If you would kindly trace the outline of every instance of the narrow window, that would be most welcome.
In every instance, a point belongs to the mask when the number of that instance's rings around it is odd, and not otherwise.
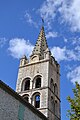
[[[35,107],[38,108],[40,107],[40,95],[36,95],[35,98]]]
[[[30,78],[25,78],[22,83],[21,91],[29,90],[30,88]]]
[[[52,95],[51,98],[51,109],[54,113],[55,110],[54,109],[54,100]]]
[[[58,88],[56,82],[54,86],[54,91],[55,95],[58,95]]]
[[[55,102],[55,115],[57,115],[58,111],[58,104],[56,100]]]
[[[36,88],[40,88],[41,86],[41,78],[37,78],[36,81],[35,89]]]
[[[30,88],[30,80],[26,80],[25,83],[24,90],[29,90]]]
[[[54,82],[52,78],[51,77],[50,86],[51,91],[55,92],[54,91]]]

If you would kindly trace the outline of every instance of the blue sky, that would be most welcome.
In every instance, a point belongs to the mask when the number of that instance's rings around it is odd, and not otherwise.
[[[69,120],[66,116],[67,111],[69,108],[69,104],[66,99],[67,95],[73,96],[72,89],[75,85],[75,81],[78,81],[80,84],[80,5],[80,0],[70,0],[72,1],[66,0],[37,0],[10,0],[4,1],[6,0],[0,0],[0,79],[8,85],[13,89],[15,90],[17,77],[19,62],[20,57],[24,54],[26,54],[28,58],[35,44],[39,34],[42,23],[41,21],[41,17],[44,18],[44,24],[46,36],[48,44],[53,56],[54,56],[59,63],[61,68],[60,67],[61,78],[60,76],[61,90],[61,114],[62,120]]]

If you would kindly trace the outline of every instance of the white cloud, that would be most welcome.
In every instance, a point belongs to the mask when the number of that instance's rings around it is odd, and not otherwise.
[[[8,51],[9,51],[11,56],[15,58],[19,58],[18,59],[22,57],[24,54],[28,57],[30,56],[34,46],[28,41],[24,40],[26,39],[15,38],[13,40],[12,38],[9,42],[9,46]],[[67,60],[80,60],[80,55],[77,57],[75,53],[74,54],[73,50],[67,50],[66,47],[61,48],[59,47],[54,47],[52,48],[51,49],[52,54],[56,59],[56,60],[60,61]]]
[[[36,26],[34,27],[38,27],[37,23],[33,20],[31,15],[26,11],[24,16],[26,20],[26,22],[30,24]]]
[[[17,38],[13,38],[15,39],[11,39],[9,42],[9,46],[8,51],[9,51],[11,56],[15,58],[19,58],[17,59],[21,58],[24,54],[28,57],[29,57],[32,51],[33,47],[32,43],[31,45],[30,42],[23,39]]]
[[[58,35],[58,33],[56,32],[51,32],[51,31],[47,33],[46,36],[47,39],[57,37]]]
[[[0,47],[2,48],[5,44],[7,41],[7,39],[5,38],[0,38]]]
[[[65,60],[67,59],[66,54],[66,48],[65,47],[63,48],[57,47],[53,47],[51,50],[52,55],[56,58],[56,60],[60,61]]]
[[[42,5],[40,9],[39,9],[41,17],[44,18],[44,19],[48,26],[48,29],[51,29],[51,24],[54,20],[55,17],[57,13],[57,9],[61,3],[62,0],[46,0]]]
[[[62,16],[63,20],[63,22],[65,22],[69,23],[70,27],[71,25],[71,30],[74,31],[80,31],[80,0],[72,0],[67,4],[66,5],[65,1],[60,9],[60,12]]]
[[[9,46],[8,51],[11,53],[9,54],[15,58],[21,58],[24,54],[28,57],[29,57],[31,53],[34,46],[28,41],[24,40],[26,39],[15,38],[13,40],[12,38],[9,42]],[[75,61],[80,61],[80,47],[78,46],[74,48],[76,49],[72,50],[73,49],[67,49],[66,46],[62,48],[54,46],[55,47],[51,48],[52,55],[56,58],[56,60],[60,62],[61,61],[65,61],[63,60],[68,61],[74,60]]]
[[[76,81],[77,82],[80,84],[80,66],[77,67],[68,73],[67,76],[68,79],[71,80],[71,81],[74,85]]]
[[[67,49],[66,52],[66,53],[68,60],[72,60],[77,61],[75,60],[79,61],[80,60],[80,56],[77,57],[77,52],[71,49]]]
[[[52,22],[54,22],[55,17],[57,16],[57,13],[59,13],[58,15],[60,15],[59,18],[59,20],[62,20],[59,22],[64,23],[62,22],[67,23],[68,23],[70,27],[71,31],[80,31],[80,0],[70,0],[72,1],[66,0],[46,0],[42,5],[39,11],[40,11],[40,15],[43,17],[49,28],[53,27],[51,26]],[[63,19],[60,19],[61,18]]]
[[[73,49],[70,50],[65,47],[62,48],[58,47],[55,47],[51,48],[52,55],[56,58],[57,61],[65,61],[63,60],[69,61],[73,60],[76,61],[80,61],[80,52],[72,50]]]

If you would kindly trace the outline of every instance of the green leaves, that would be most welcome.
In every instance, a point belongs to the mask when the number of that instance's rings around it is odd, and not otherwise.
[[[67,116],[68,116],[70,120],[80,120],[80,86],[76,81],[75,85],[76,83],[76,87],[73,89],[74,97],[75,98],[70,98],[72,97],[68,96],[67,99],[70,104],[70,110],[67,111]]]

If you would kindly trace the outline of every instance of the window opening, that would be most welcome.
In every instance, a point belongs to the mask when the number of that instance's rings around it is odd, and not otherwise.
[[[36,81],[36,85],[35,86],[36,88],[40,88],[41,86],[41,78],[37,78]]]
[[[53,92],[54,90],[54,83],[52,78],[51,77],[50,87]]]
[[[57,115],[58,110],[57,112],[58,108],[58,105],[56,100],[55,103],[55,115]]]
[[[54,89],[55,96],[56,95],[58,95],[58,89],[57,84],[55,84]]]
[[[40,97],[41,96],[37,95],[35,97],[35,107],[38,108],[40,107]]]
[[[51,109],[54,113],[54,100],[52,95],[51,98]]]
[[[30,80],[26,80],[25,83],[24,91],[25,90],[29,90],[30,88]]]

